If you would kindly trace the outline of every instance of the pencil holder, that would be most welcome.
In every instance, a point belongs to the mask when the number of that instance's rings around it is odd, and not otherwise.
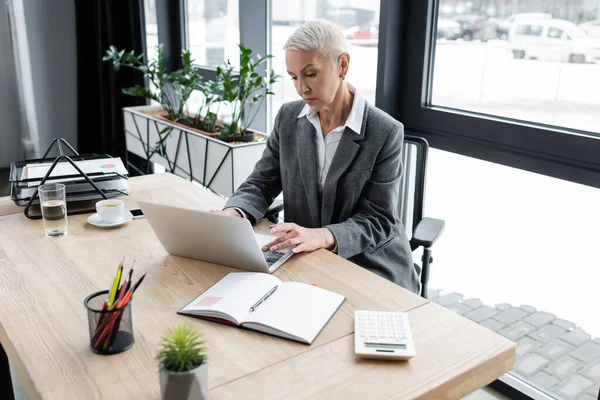
[[[90,346],[91,350],[95,353],[103,355],[108,355],[120,353],[132,347],[134,343],[131,310],[131,302],[120,308],[115,308],[111,310],[107,310],[108,300],[108,290],[92,293],[84,301],[84,305],[87,309],[89,326]]]

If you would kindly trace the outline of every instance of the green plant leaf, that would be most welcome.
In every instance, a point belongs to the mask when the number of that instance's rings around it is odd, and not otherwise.
[[[189,326],[185,324],[170,329],[164,334],[160,343],[157,358],[168,371],[181,372],[189,371],[205,363],[207,359],[204,344],[199,333]]]

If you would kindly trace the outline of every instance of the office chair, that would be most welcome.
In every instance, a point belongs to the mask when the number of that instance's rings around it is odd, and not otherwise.
[[[403,167],[404,173],[400,183],[400,193],[398,207],[398,215],[406,230],[406,234],[410,241],[410,245],[413,252],[423,246],[423,254],[421,258],[422,265],[414,264],[420,276],[421,286],[421,296],[427,299],[428,284],[430,272],[430,267],[433,261],[431,248],[443,232],[445,225],[445,221],[432,218],[423,217],[427,164],[429,145],[426,139],[405,134],[403,150]],[[283,209],[283,201],[277,199],[267,211],[265,217],[274,223],[279,222],[279,214]]]

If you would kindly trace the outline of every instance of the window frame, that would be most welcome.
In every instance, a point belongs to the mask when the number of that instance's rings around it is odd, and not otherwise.
[[[183,68],[183,63],[181,57],[181,50],[187,47],[187,22],[185,16],[187,13],[187,0],[155,0],[158,35],[158,42],[163,44],[163,55],[168,72]]]
[[[388,92],[378,97],[377,105],[405,124],[407,132],[427,139],[432,147],[488,161],[595,187],[600,187],[600,133],[565,128],[440,106],[432,105],[431,100],[432,79],[431,68],[435,59],[435,43],[438,0],[399,0],[395,5],[393,0],[382,0],[380,34],[379,53],[392,54],[393,61],[385,60],[385,54],[380,56],[378,70],[378,87]],[[397,96],[397,100],[391,99],[392,95]],[[383,12],[384,6],[388,12]]]

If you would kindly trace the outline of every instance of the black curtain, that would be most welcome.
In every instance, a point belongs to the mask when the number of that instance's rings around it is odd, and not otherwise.
[[[106,153],[121,158],[125,162],[127,158],[122,111],[122,107],[147,104],[145,99],[128,96],[122,93],[122,88],[144,83],[143,75],[127,67],[115,72],[109,62],[103,62],[102,58],[109,46],[114,45],[119,49],[134,50],[136,54],[145,53],[145,29],[143,0],[75,0],[77,45],[78,119],[78,152],[83,153]]]

